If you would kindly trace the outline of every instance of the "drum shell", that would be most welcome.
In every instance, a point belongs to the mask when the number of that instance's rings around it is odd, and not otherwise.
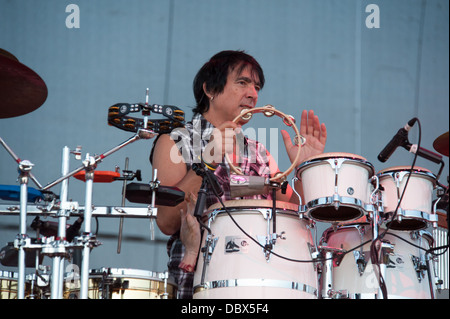
[[[333,263],[333,290],[346,292],[351,299],[368,299],[383,298],[379,294],[379,284],[376,273],[370,259],[370,248],[372,236],[372,230],[370,224],[356,224],[339,227],[336,231],[330,228],[324,232],[324,236],[321,241],[328,247],[334,247],[348,251],[364,242],[369,242],[362,247],[367,265],[362,275],[360,275],[353,252],[347,253],[339,264]],[[426,252],[409,244],[405,240],[425,249],[429,249],[433,244],[432,236],[425,231],[407,232],[390,230],[383,238],[394,245],[394,251],[389,257],[389,263],[386,267],[384,278],[389,299],[431,299],[433,294],[430,288],[435,283],[430,284],[427,271],[421,273],[420,282],[411,256],[419,257]],[[434,278],[433,262],[428,263],[432,269],[429,270]],[[410,237],[413,233],[419,236],[415,239]]]
[[[152,272],[144,270],[121,268],[102,268],[90,270],[88,285],[88,299],[163,299],[165,291],[167,294],[167,299],[172,299],[176,298],[176,285],[171,282],[167,282],[167,288],[164,287],[163,273]],[[78,299],[80,291],[80,280],[77,279],[73,280],[72,277],[66,277],[64,285],[64,299]],[[103,286],[106,278],[110,284],[107,293],[103,296]]]
[[[365,214],[365,206],[370,203],[370,195],[373,190],[370,180],[374,173],[373,166],[363,158],[354,154],[344,153],[327,153],[313,157],[302,163],[297,171],[297,177],[301,180],[302,184],[303,202],[306,206],[307,216],[312,219],[325,222],[344,221],[354,220],[361,217]],[[338,167],[336,176],[335,161],[338,161]],[[340,202],[335,201],[338,195]]]
[[[212,288],[204,289],[200,288],[204,260],[202,252],[200,253],[194,278],[194,299],[251,298],[261,299],[268,298],[317,298],[318,278],[313,262],[300,263],[286,260],[273,255],[266,261],[263,248],[259,246],[239,230],[231,220],[227,213],[221,211],[213,218],[211,213],[209,217],[211,231],[217,239],[209,264],[205,268],[204,282],[208,283],[239,282],[237,286],[232,287]],[[277,239],[272,252],[293,259],[311,261],[310,248],[313,242],[308,226],[309,221],[300,219],[297,212],[284,209],[279,209],[276,215],[277,233],[284,231],[286,239]],[[258,201],[254,201],[254,205],[243,207],[234,207],[229,209],[232,217],[250,236],[264,242],[261,238],[267,236],[267,221],[263,215],[271,208],[263,207],[258,208]],[[230,245],[227,253],[227,244],[232,241],[238,246],[237,251],[231,252]],[[291,289],[292,283],[297,284],[305,288]],[[205,246],[205,235],[201,246]],[[289,289],[285,284],[289,282]],[[241,285],[244,281],[249,283]]]
[[[18,273],[14,272],[0,270],[0,299],[18,299]],[[30,283],[27,280],[25,283],[25,298],[29,295],[31,291]]]
[[[431,219],[430,215],[433,215],[432,200],[433,191],[435,187],[435,176],[425,169],[419,168],[415,168],[412,172],[397,213],[397,216],[402,214],[402,220],[399,221],[395,220],[390,224],[390,228],[398,230],[414,230],[425,229],[428,225]],[[377,174],[382,191],[381,192],[382,203],[384,212],[392,217],[397,207],[399,199],[405,188],[407,179],[409,172],[408,167],[392,167],[382,171]]]

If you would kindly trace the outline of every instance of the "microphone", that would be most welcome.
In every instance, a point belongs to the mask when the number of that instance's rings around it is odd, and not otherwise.
[[[409,131],[415,123],[417,119],[413,118],[402,128],[401,128],[391,140],[379,154],[378,156],[378,160],[382,162],[386,162],[394,152],[397,148],[399,146],[403,146],[407,144],[408,144],[408,133]]]
[[[408,143],[405,147],[408,151],[414,154],[416,154],[437,164],[441,164],[442,162],[442,156],[433,152],[422,147],[418,147],[417,143],[412,145]]]
[[[230,194],[232,198],[236,197],[240,197],[256,195],[269,193],[269,188],[270,182],[269,178],[260,176],[254,176],[236,175],[232,174],[230,177]]]

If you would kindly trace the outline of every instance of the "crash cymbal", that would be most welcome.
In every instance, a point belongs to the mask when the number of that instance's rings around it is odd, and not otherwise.
[[[433,146],[435,149],[437,151],[443,155],[447,156],[448,158],[449,154],[449,132],[446,132],[440,136],[433,142]]]
[[[0,118],[7,118],[19,116],[29,113],[37,109],[45,102],[48,93],[46,85],[42,79],[32,70],[18,61],[17,57],[6,51],[0,48]]]

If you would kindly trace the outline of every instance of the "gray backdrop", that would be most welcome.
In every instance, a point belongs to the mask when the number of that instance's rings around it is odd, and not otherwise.
[[[175,105],[183,109],[190,119],[193,104],[192,81],[199,68],[216,52],[226,49],[242,49],[253,55],[263,66],[267,80],[265,88],[261,91],[258,106],[272,104],[282,111],[299,119],[302,109],[313,109],[327,126],[329,136],[326,151],[354,153],[365,157],[379,170],[393,166],[411,164],[413,156],[404,149],[398,149],[386,164],[377,160],[378,154],[401,126],[414,116],[420,119],[422,134],[422,146],[431,150],[433,141],[449,129],[448,115],[449,95],[449,2],[445,0],[228,0],[166,0],[77,0],[71,1],[49,0],[0,0],[0,47],[10,52],[43,78],[48,88],[48,98],[40,108],[26,115],[0,120],[0,135],[18,156],[34,163],[33,172],[42,185],[46,185],[60,176],[62,147],[82,145],[83,154],[100,154],[129,138],[132,134],[107,125],[107,109],[117,102],[144,102],[146,88],[150,89],[150,103]],[[161,271],[166,270],[165,236],[156,229],[155,241],[150,241],[150,222],[145,219],[125,219],[122,253],[116,254],[119,219],[99,219],[98,239],[104,244],[92,251],[91,268],[120,267]],[[151,180],[152,170],[148,158],[153,140],[140,140],[110,156],[99,165],[98,170],[114,170],[116,165],[123,169],[125,157],[130,157],[130,170],[141,169],[144,182]],[[120,205],[122,182],[94,185],[94,206]],[[17,165],[4,149],[0,147],[0,184],[17,185]],[[0,247],[13,240],[19,229],[18,216],[0,216]],[[285,125],[277,118],[267,121],[261,114],[250,121],[249,126],[282,129]],[[70,178],[69,197],[84,205],[84,183]],[[279,135],[278,146],[267,147],[278,156],[279,166],[283,170],[290,166]],[[71,3],[79,7],[79,27],[68,28],[77,20],[65,9]],[[438,165],[420,158],[416,164],[437,173]],[[417,143],[419,129],[417,124],[409,134],[411,143]],[[372,19],[371,4],[377,5],[380,17]],[[447,185],[448,161],[445,157],[446,165],[441,181]],[[82,164],[71,157],[71,170]],[[51,189],[58,194],[60,190],[59,185]],[[378,23],[380,27],[370,28],[371,23]],[[1,266],[6,271],[14,268]],[[29,225],[34,217],[28,217]]]

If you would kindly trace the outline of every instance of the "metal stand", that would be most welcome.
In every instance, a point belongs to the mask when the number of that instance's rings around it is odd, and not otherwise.
[[[69,172],[69,149],[64,146],[62,160],[62,177],[43,187],[30,172],[34,165],[30,162],[26,160],[20,160],[14,152],[8,147],[4,141],[0,138],[0,143],[10,154],[19,165],[20,195],[20,218],[19,233],[14,241],[14,245],[18,251],[18,266],[19,270],[18,279],[18,299],[25,299],[25,257],[26,249],[41,249],[43,254],[47,255],[53,258],[51,290],[51,299],[59,299],[63,298],[64,265],[66,254],[66,248],[82,248],[81,290],[80,291],[81,298],[86,299],[88,294],[89,260],[90,249],[99,244],[91,234],[92,202],[92,196],[94,172],[96,165],[106,157],[133,142],[139,139],[149,139],[155,136],[154,132],[145,128],[138,130],[134,136],[108,151],[98,156],[92,157],[88,154],[82,166],[79,167],[71,172]],[[27,187],[29,178],[43,191],[47,191],[54,186],[61,183],[61,203],[58,211],[55,215],[59,217],[58,230],[58,235],[56,239],[46,239],[45,242],[38,244],[32,244],[26,233],[26,225],[28,193]],[[86,184],[84,218],[85,226],[83,236],[75,238],[75,244],[66,242],[66,231],[67,219],[73,209],[73,203],[69,204],[67,201],[68,195],[68,178],[83,170],[86,170]],[[151,216],[154,215],[153,209]]]
[[[61,191],[60,196],[61,204],[61,208],[58,213],[59,220],[58,225],[58,234],[54,244],[54,246],[58,252],[53,258],[51,289],[51,299],[62,299],[63,295],[64,266],[65,258],[65,254],[67,215],[67,211],[65,208],[68,196],[68,178],[61,182]],[[62,160],[62,168],[61,172],[63,176],[69,172],[69,158],[70,150],[66,145],[63,149]]]
[[[18,255],[18,265],[19,269],[18,284],[18,299],[25,299],[25,247],[29,239],[26,233],[27,204],[28,198],[28,191],[27,189],[29,174],[33,166],[31,162],[24,160],[19,163],[19,167],[20,173],[19,177],[20,181],[20,218],[19,233],[15,241],[15,247],[19,250]]]

